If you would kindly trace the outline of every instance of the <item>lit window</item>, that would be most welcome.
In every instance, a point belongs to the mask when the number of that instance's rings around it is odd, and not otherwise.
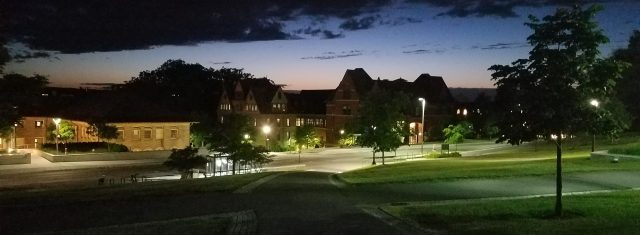
[[[160,140],[164,138],[164,133],[162,128],[156,128],[155,136],[157,140]]]
[[[117,140],[122,141],[124,141],[124,130],[120,129],[117,132]]]
[[[35,127],[37,128],[41,128],[43,124],[43,121],[35,121]]]
[[[140,130],[138,128],[134,128],[133,131],[133,139],[136,140],[140,140]]]
[[[286,121],[286,125],[289,126],[290,126],[290,119],[287,118]]]

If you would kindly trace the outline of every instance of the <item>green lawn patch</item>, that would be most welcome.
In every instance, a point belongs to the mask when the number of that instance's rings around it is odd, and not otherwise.
[[[531,144],[526,146],[514,147],[509,150],[477,157],[466,157],[407,162],[367,168],[343,173],[339,175],[342,180],[350,184],[395,183],[406,183],[426,181],[440,181],[477,178],[514,177],[523,176],[550,175],[555,174],[555,145],[540,143],[535,145]],[[563,172],[615,171],[620,170],[640,170],[640,160],[626,159],[615,165],[606,160],[591,160],[589,156],[589,146],[574,146],[568,145],[563,154]]]
[[[130,224],[118,225],[103,227],[78,230],[57,232],[52,234],[76,234],[80,235],[85,234],[97,235],[118,234],[130,235],[147,234],[219,234],[223,234],[231,221],[231,218],[227,217],[223,217],[216,215],[210,215],[208,216],[203,216],[150,222]]]
[[[640,229],[640,199],[640,191],[622,191],[613,193],[605,193],[564,197],[564,216],[560,218],[552,217],[555,198],[550,197],[527,199],[487,201],[444,205],[426,204],[418,206],[388,207],[383,208],[388,212],[396,216],[410,220],[425,228],[445,231],[449,234],[562,234],[566,235],[575,234],[637,234]]]
[[[268,175],[273,174],[272,172],[265,172],[261,173],[212,177],[204,179],[196,179],[165,181],[150,182],[115,185],[107,185],[78,188],[56,188],[46,189],[42,191],[10,191],[0,192],[0,205],[31,204],[77,203],[79,201],[108,200],[113,200],[134,199],[139,198],[143,199],[155,196],[168,196],[212,192],[229,192]]]
[[[631,155],[640,156],[640,142],[636,143],[635,143],[624,145],[619,147],[615,147],[608,150],[609,153],[618,154]]]

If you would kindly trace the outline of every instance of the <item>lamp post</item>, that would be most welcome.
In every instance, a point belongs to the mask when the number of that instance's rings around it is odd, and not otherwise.
[[[424,155],[423,150],[424,152],[424,113],[425,109],[426,101],[425,99],[421,97],[421,98],[417,99],[421,102],[422,111],[421,124],[420,133],[422,137],[421,146],[421,155]]]
[[[372,165],[376,165],[377,163],[376,164],[375,153],[376,153],[375,149],[376,147],[374,145],[373,149],[373,152]],[[375,135],[376,126],[372,126],[374,125],[370,126],[372,127],[373,135]],[[377,146],[377,141],[376,144]]]
[[[17,123],[14,123],[13,130],[13,148],[14,150],[17,149],[16,146],[16,129],[18,125]]]
[[[262,130],[265,135],[265,143],[268,151],[269,149],[270,151],[269,144],[269,138],[268,136],[271,131],[271,127],[267,125],[266,125],[262,127]]]
[[[59,154],[58,142],[59,132],[59,124],[61,121],[61,119],[59,118],[52,118],[53,121],[56,126],[55,140],[56,148],[56,153]]]
[[[595,150],[595,122],[592,131],[593,131],[592,135],[592,139],[591,152],[594,152]],[[597,109],[599,106],[599,101],[595,99],[591,99],[590,101],[590,105],[594,106]],[[596,115],[597,117],[597,112]]]

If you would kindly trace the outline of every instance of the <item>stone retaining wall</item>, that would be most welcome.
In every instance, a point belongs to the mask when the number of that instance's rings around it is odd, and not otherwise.
[[[31,154],[29,153],[26,153],[22,154],[0,154],[0,165],[21,164],[30,164],[31,162]]]

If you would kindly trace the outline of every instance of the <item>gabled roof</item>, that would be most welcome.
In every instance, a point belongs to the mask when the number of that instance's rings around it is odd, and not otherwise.
[[[346,71],[343,77],[343,81],[345,79],[351,79],[353,82],[357,93],[361,96],[363,96],[370,91],[373,85],[373,79],[368,75],[364,69],[360,68],[356,68],[356,69]]]
[[[240,99],[246,99],[246,95],[251,91],[258,106],[260,113],[271,113],[271,101],[276,93],[280,88],[278,85],[276,85],[270,80],[266,78],[261,78],[259,79],[246,79],[241,81],[241,85],[244,91],[244,96]],[[240,98],[234,97],[235,100]]]
[[[304,114],[326,114],[326,105],[333,95],[336,90],[330,89],[332,90],[302,90],[298,93],[294,93],[286,92],[285,95],[289,101],[289,112]]]
[[[413,82],[409,82],[403,79],[397,79],[392,81],[388,80],[374,80],[374,87],[392,91],[401,91],[406,93],[411,96],[418,97],[424,97],[428,103],[435,104],[453,103],[454,101],[442,77],[436,76],[432,76],[428,74],[422,74]]]

